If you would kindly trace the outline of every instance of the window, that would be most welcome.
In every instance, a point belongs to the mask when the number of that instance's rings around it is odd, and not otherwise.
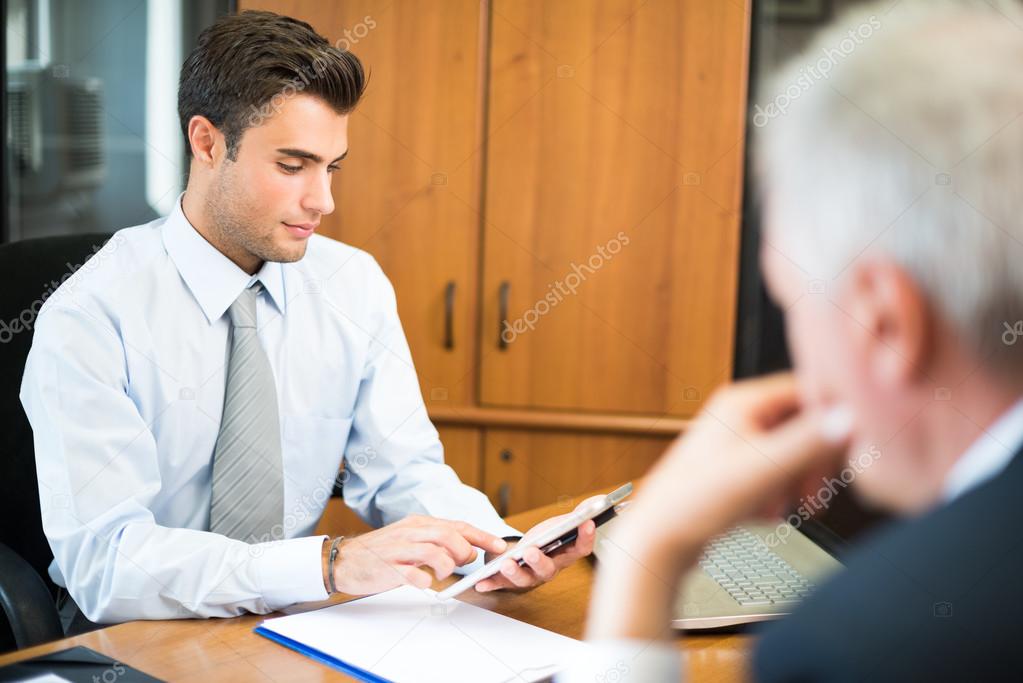
[[[146,222],[168,212],[184,186],[187,164],[175,107],[179,69],[201,30],[232,8],[230,0],[7,0],[6,9],[5,95],[4,108],[6,142],[4,155],[6,194],[4,242],[58,234],[109,232]]]

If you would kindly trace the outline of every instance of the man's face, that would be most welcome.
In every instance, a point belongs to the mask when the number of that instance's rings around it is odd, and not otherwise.
[[[849,402],[857,388],[856,373],[850,365],[855,361],[849,348],[839,310],[829,302],[828,294],[786,256],[784,243],[776,240],[766,240],[761,254],[762,268],[769,291],[774,301],[784,312],[787,341],[803,399],[808,407],[823,408],[842,402]]]
[[[338,114],[319,98],[307,95],[297,95],[286,100],[284,104],[259,125],[246,129],[240,141],[235,162],[224,157],[217,168],[206,201],[206,210],[217,238],[230,253],[247,261],[250,256],[261,261],[290,262],[298,261],[304,256],[308,240],[323,216],[335,210],[331,190],[331,178],[348,147],[347,132],[348,116]]]
[[[784,237],[772,229],[768,217],[768,235],[778,238],[766,240],[761,255],[762,267],[771,296],[785,313],[787,341],[803,400],[807,407],[822,408],[844,403],[854,415],[854,430],[849,455],[855,473],[854,486],[858,495],[866,501],[887,509],[904,509],[914,496],[910,494],[919,479],[920,437],[912,421],[920,407],[914,397],[914,388],[899,371],[888,341],[874,331],[858,312],[875,305],[870,294],[850,282],[858,272],[856,263],[849,267],[841,279],[828,281],[824,289],[785,255]]]

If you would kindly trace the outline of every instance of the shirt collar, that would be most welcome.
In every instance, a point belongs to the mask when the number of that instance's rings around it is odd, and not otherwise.
[[[1023,398],[1001,415],[959,458],[950,469],[945,478],[943,496],[946,503],[951,501],[999,474],[1007,466],[1023,445]]]
[[[219,320],[241,293],[256,280],[261,282],[281,314],[286,312],[283,264],[267,261],[255,275],[249,275],[211,244],[192,226],[183,213],[182,204],[183,192],[178,198],[173,209],[162,226],[163,243],[175,266],[211,324]]]

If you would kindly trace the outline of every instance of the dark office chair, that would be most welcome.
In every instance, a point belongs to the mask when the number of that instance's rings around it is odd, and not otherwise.
[[[54,556],[43,533],[31,428],[19,399],[21,381],[41,300],[53,292],[57,283],[87,260],[110,238],[110,234],[85,234],[34,239],[0,245],[0,272],[3,276],[0,292],[0,608],[0,653],[64,637],[55,603],[57,588],[48,577],[47,568]]]

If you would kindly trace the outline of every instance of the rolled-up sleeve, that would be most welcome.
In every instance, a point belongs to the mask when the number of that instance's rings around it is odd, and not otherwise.
[[[371,525],[378,527],[414,514],[464,521],[499,537],[521,535],[519,531],[505,523],[483,492],[461,482],[455,472],[444,463],[443,448],[437,431],[428,417],[409,349],[399,318],[393,288],[375,262],[371,260],[367,288],[374,301],[370,322],[360,331],[370,337],[367,361],[362,373],[352,428],[346,448],[343,493],[346,504]],[[460,567],[460,574],[474,569],[481,560]]]
[[[43,527],[68,590],[86,617],[101,624],[136,619],[231,616],[247,612],[266,613],[289,604],[327,598],[320,567],[323,536],[250,544],[205,531],[164,527],[156,524],[150,505],[162,486],[157,446],[153,435],[129,394],[124,345],[113,323],[77,307],[49,306],[39,317],[21,388],[21,400],[33,430]]]

